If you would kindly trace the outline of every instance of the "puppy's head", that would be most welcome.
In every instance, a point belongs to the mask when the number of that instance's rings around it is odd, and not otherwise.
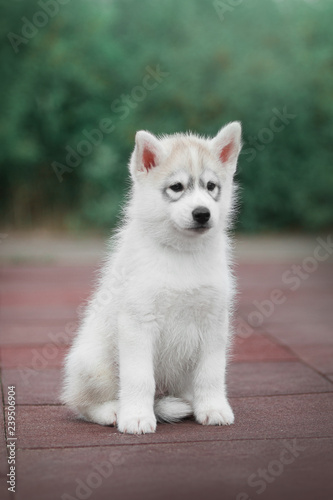
[[[233,122],[223,127],[214,139],[206,139],[193,135],[179,134],[158,138],[146,131],[137,131],[135,148],[130,161],[130,169],[134,185],[134,191],[131,216],[143,222],[147,230],[154,231],[158,237],[171,240],[175,238],[192,239],[205,238],[206,235],[222,229],[226,226],[232,203],[233,179],[241,146],[241,127],[239,122]]]

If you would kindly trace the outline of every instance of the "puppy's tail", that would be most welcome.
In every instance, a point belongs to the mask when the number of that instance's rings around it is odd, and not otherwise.
[[[154,409],[155,414],[158,421],[171,423],[176,422],[192,414],[193,411],[189,403],[186,402],[179,398],[167,396],[155,400]]]

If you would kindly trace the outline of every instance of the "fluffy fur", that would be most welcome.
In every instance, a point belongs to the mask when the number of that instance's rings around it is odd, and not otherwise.
[[[233,281],[229,267],[229,243],[227,231],[233,196],[233,177],[241,144],[241,127],[237,121],[224,127],[212,140],[192,135],[179,134],[158,138],[143,130],[136,134],[136,145],[129,164],[132,180],[131,195],[124,211],[123,224],[111,242],[110,254],[102,271],[97,289],[87,309],[86,314],[66,360],[63,401],[84,419],[103,425],[116,425],[121,432],[140,434],[155,432],[157,420],[176,421],[192,413],[199,424],[212,425],[233,424],[234,416],[227,399],[225,380],[227,355],[230,338],[230,320],[234,291]]]

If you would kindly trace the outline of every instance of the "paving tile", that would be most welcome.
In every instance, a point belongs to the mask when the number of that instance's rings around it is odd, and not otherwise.
[[[65,408],[61,406],[18,406],[17,416],[19,433],[18,440],[20,448],[41,448],[71,446],[96,446],[108,444],[129,444],[142,443],[211,441],[237,439],[249,439],[286,437],[322,437],[333,436],[333,394],[329,393],[304,395],[236,398],[231,399],[232,406],[235,412],[236,423],[229,427],[202,426],[191,420],[172,425],[168,424],[160,424],[155,434],[140,436],[123,435],[112,427],[104,427],[78,420]]]
[[[247,287],[251,289],[261,284],[265,285],[270,284],[273,286],[286,286],[289,290],[294,283],[284,283],[282,280],[283,275],[286,271],[290,271],[290,277],[293,273],[292,266],[295,264],[300,264],[301,262],[286,261],[281,263],[271,262],[264,263],[260,262],[243,262],[235,266],[235,275],[236,273],[241,289]],[[307,278],[301,281],[298,289],[293,291],[294,294],[301,290],[309,288],[318,288],[324,286],[330,287],[329,278],[333,276],[333,269],[332,260],[321,264],[315,272],[309,273]]]
[[[77,308],[86,305],[87,298],[91,295],[94,274],[91,269],[59,268],[41,268],[37,267],[27,268],[21,268],[1,269],[1,276],[0,299],[2,306],[0,313],[1,322],[30,320],[41,321],[46,319],[52,321],[62,318],[68,321],[77,318]]]
[[[1,500],[10,500],[10,496],[11,494],[13,499],[13,494],[8,491],[8,485],[6,484],[7,480],[7,477],[5,476],[0,476],[0,496]]]
[[[307,305],[303,301],[298,304],[290,302],[275,307],[272,314],[262,315],[264,314],[259,314],[260,320],[259,328],[254,328],[264,332],[273,323],[277,323],[281,325],[296,324],[299,322],[310,324],[323,324],[323,318],[325,318],[325,324],[328,325],[332,324],[333,315],[332,311],[327,312],[325,307],[330,308],[333,301],[333,296],[329,296],[328,303],[324,308],[319,307],[315,308],[318,304],[313,296]],[[241,305],[236,314],[242,317],[244,321],[251,323],[251,319],[257,322],[258,309],[251,303]]]
[[[295,360],[296,356],[291,353],[287,348],[278,344],[272,340],[262,335],[255,333],[253,333],[246,338],[243,338],[238,335],[235,336],[233,346],[231,353],[231,359],[236,362],[239,361],[257,361],[274,360],[278,361],[283,360]]]
[[[36,321],[8,322],[2,322],[0,342],[0,346],[41,344],[45,344],[50,342],[70,344],[75,332],[78,327],[78,321],[69,322],[60,318],[52,321],[46,319],[42,321],[34,320]]]
[[[50,303],[48,307],[32,306],[22,306],[18,309],[15,305],[4,308],[3,307],[0,313],[0,322],[8,323],[8,322],[20,320],[21,322],[25,320],[31,321],[50,320],[51,322],[59,318],[61,318],[66,321],[76,321],[77,319],[76,307],[64,305],[52,306]]]
[[[50,262],[58,265],[79,267],[84,265],[91,266],[99,262],[105,251],[106,245],[105,238],[100,237],[96,238],[87,238],[85,234],[80,237],[71,237],[59,235],[54,235],[48,232],[43,235],[38,234],[34,231],[29,232],[29,234],[19,235],[11,231],[9,236],[2,245],[1,254],[1,262],[13,266],[13,263],[28,266],[38,263],[43,266],[50,265]]]
[[[63,287],[54,290],[51,286],[45,287],[45,286],[37,290],[32,289],[25,290],[19,285],[16,290],[6,291],[0,295],[0,297],[2,308],[8,308],[13,307],[20,308],[34,306],[38,303],[38,307],[49,307],[50,303],[53,306],[63,305],[75,307],[86,302],[91,292],[89,285],[84,287],[71,285],[69,288],[64,282]]]
[[[333,385],[323,377],[310,368],[299,362],[287,361],[281,361],[279,362],[254,362],[231,363],[229,367],[227,384],[230,397],[255,396],[260,396],[284,394],[310,393],[329,392],[333,391]]]
[[[97,269],[97,266],[47,266],[37,265],[33,266],[25,265],[20,266],[0,266],[0,272],[1,282],[0,290],[10,287],[14,287],[17,283],[21,287],[27,286],[30,290],[32,286],[45,288],[45,285],[53,287],[64,287],[64,284],[79,283],[86,284],[93,280]]]
[[[255,262],[247,263],[243,262],[235,266],[235,273],[241,290],[249,288],[251,289],[262,286],[270,286],[273,288],[276,286],[282,286],[283,282],[281,281],[282,275],[289,268],[289,264],[281,263],[253,263]]]
[[[1,363],[3,368],[18,368],[22,370],[25,368],[30,368],[34,370],[39,370],[48,368],[61,367],[63,364],[64,357],[68,349],[67,345],[66,347],[51,343],[40,346],[17,346],[13,347],[9,346],[1,346]]]
[[[333,346],[333,328],[331,323],[317,322],[305,322],[302,320],[290,323],[283,322],[275,323],[270,323],[265,326],[265,332],[266,332],[280,341],[287,345],[302,345],[323,344]]]
[[[290,346],[291,350],[302,360],[319,371],[323,373],[332,373],[333,369],[333,345],[319,344],[313,344],[311,345],[294,345]]]
[[[205,498],[212,500],[261,498],[265,500],[315,500],[331,500],[332,474],[332,439],[294,439],[282,440],[265,440],[194,443],[177,443],[158,445],[85,448],[49,450],[22,450],[19,455],[19,467],[21,471],[17,499],[52,500],[58,499],[89,498],[93,500],[135,500],[170,500],[201,500]],[[260,470],[264,470],[270,482],[259,479]]]
[[[15,385],[17,394],[16,399],[16,403],[25,405],[34,404],[32,405],[49,404],[59,404],[59,397],[61,386],[62,377],[61,370],[57,369],[34,370],[29,368],[23,368],[21,369],[3,369],[2,374],[2,378],[4,386]]]

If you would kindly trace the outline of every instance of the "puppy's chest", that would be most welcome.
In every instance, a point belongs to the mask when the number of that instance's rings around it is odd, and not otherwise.
[[[157,294],[155,302],[155,315],[159,328],[159,338],[156,346],[157,372],[168,373],[170,378],[170,373],[176,374],[180,371],[195,365],[202,347],[208,335],[215,331],[221,308],[221,297],[216,289],[209,287],[202,287],[186,290],[172,290],[168,289],[162,290]]]
[[[202,287],[187,289],[170,289],[166,288],[159,291],[154,302],[156,318],[161,330],[167,333],[181,331],[184,335],[187,330],[195,331],[196,330],[201,331],[209,326],[209,323],[216,321],[220,313],[222,307],[223,299],[222,293],[216,288],[209,286],[200,286]]]

